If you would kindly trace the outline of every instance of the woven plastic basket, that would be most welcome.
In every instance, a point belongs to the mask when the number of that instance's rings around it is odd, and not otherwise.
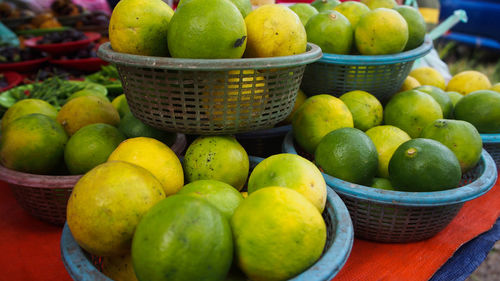
[[[491,189],[497,180],[497,170],[491,156],[483,149],[480,161],[476,167],[463,175],[459,188],[435,192],[406,192],[383,190],[347,182],[323,173],[326,182],[342,199],[348,208],[353,222],[355,234],[359,238],[381,242],[396,243],[406,243],[427,239],[437,234],[449,224],[457,214],[465,202],[481,196]],[[284,152],[297,154],[291,131],[285,138],[283,145]]]
[[[280,153],[283,140],[287,132],[291,130],[291,125],[284,125],[269,129],[237,134],[235,136],[239,143],[242,145],[249,155],[252,155],[260,157],[268,157],[272,155]]]
[[[286,118],[292,110],[306,64],[311,63],[321,58],[321,49],[315,45],[309,44],[305,53],[289,56],[266,58],[220,59],[181,59],[177,58],[140,56],[114,52],[108,42],[99,47],[98,56],[107,61],[114,63],[117,67],[128,103],[133,114],[144,123],[159,129],[190,134],[229,134],[270,128]]]
[[[487,150],[488,152],[492,157],[495,162],[497,169],[500,169],[500,134],[481,134],[481,136],[483,144],[483,148]]]
[[[29,213],[33,216],[43,221],[56,225],[63,225],[66,220],[66,206],[73,187],[82,175],[58,176],[60,175],[39,175],[20,172],[6,168],[0,165],[0,180],[7,182],[12,190],[17,202]],[[184,150],[186,146],[186,137],[182,134],[177,134],[176,141],[171,147],[174,152],[179,156]]]
[[[302,81],[301,88],[308,96],[319,94],[330,94],[338,97],[347,92],[355,90],[363,90],[372,94],[384,104],[394,94],[398,91],[409,73],[415,60],[429,53],[432,48],[432,39],[427,35],[423,44],[415,49],[397,54],[372,56],[356,55],[340,55],[324,53],[322,58],[318,61],[307,66]]]
[[[352,249],[354,232],[348,210],[342,201],[333,190],[328,189],[326,206],[323,215],[327,228],[327,240],[321,258],[307,270],[290,280],[297,281],[329,281],[338,273],[345,263]],[[88,253],[81,249],[74,239],[67,225],[65,225],[61,239],[61,251],[63,262],[70,276],[76,281],[112,281],[98,270],[100,259],[95,257],[91,257]],[[250,157],[251,169],[264,159],[256,157]]]

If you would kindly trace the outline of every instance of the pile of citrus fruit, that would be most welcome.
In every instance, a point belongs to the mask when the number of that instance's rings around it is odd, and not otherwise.
[[[46,101],[29,98],[17,102],[6,111],[1,121],[1,127],[2,135],[0,143],[0,156],[2,165],[10,169],[33,174],[54,174],[58,175],[71,174],[83,174],[107,160],[112,151],[123,141],[128,138],[139,137],[152,137],[160,140],[169,145],[173,144],[175,134],[159,131],[141,122],[130,113],[128,106],[123,95],[116,98],[112,103],[100,93],[84,90],[75,93],[69,97],[67,102],[58,110]]]
[[[337,0],[317,0],[310,4],[294,4],[290,8],[298,14],[306,30],[308,42],[314,43],[321,47],[322,51],[326,53],[340,54],[380,55],[393,54],[414,49],[423,43],[426,31],[426,25],[423,17],[417,9],[409,6],[400,6],[393,0],[377,0],[349,1],[341,2]]]
[[[372,95],[363,91],[351,91],[337,98],[329,95],[318,95],[310,97],[295,111],[292,120],[293,132],[295,141],[315,162],[322,170],[328,174],[349,182],[385,189],[405,191],[437,191],[458,187],[462,175],[475,167],[481,157],[482,143],[480,133],[500,133],[500,92],[496,92],[498,85],[493,86],[485,75],[476,71],[464,71],[454,76],[447,85],[440,72],[428,67],[421,67],[413,70],[405,81],[400,92],[394,95],[384,106]]]
[[[182,164],[175,154],[164,144],[154,139],[141,137],[129,139],[123,142],[111,153],[106,162],[95,167],[85,174],[75,185],[67,206],[67,223],[77,243],[90,254],[102,257],[102,272],[114,280],[226,280],[226,277],[245,280],[245,275],[253,280],[286,280],[304,271],[318,260],[324,249],[327,235],[325,222],[322,217],[326,202],[326,184],[319,169],[309,160],[295,154],[278,154],[263,160],[251,171],[249,157],[241,145],[231,136],[205,136],[196,138],[188,147]],[[248,181],[246,191],[241,191]]]
[[[152,56],[170,56],[176,58],[215,59],[232,59],[244,57],[269,57],[299,54],[306,51],[307,37],[304,27],[299,18],[293,11],[282,5],[265,5],[252,11],[252,6],[250,0],[184,0],[180,2],[175,12],[164,1],[121,0],[113,11],[110,22],[109,31],[111,45],[114,51],[124,53]]]

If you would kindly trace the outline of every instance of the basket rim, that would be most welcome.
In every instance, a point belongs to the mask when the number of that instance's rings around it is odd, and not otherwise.
[[[194,71],[198,70],[203,71],[245,69],[264,69],[290,67],[308,64],[318,60],[322,57],[322,52],[318,45],[311,43],[307,43],[307,48],[306,52],[299,54],[287,56],[260,58],[221,59],[190,59],[182,58],[160,57],[136,55],[116,52],[112,50],[110,41],[100,45],[97,54],[100,58],[111,63],[134,67],[143,67],[159,69]]]
[[[461,187],[442,191],[428,192],[411,192],[384,190],[356,184],[344,181],[326,174],[322,173],[328,186],[332,187],[337,193],[359,199],[385,204],[420,207],[439,206],[463,203],[479,197],[489,191],[494,185],[497,179],[497,171],[496,166],[492,158],[486,150],[482,149],[480,161],[484,164],[484,170],[481,175],[474,181]],[[293,144],[293,135],[291,130],[286,136],[283,143],[283,152],[297,154]]]
[[[332,208],[327,213],[337,224],[335,230],[334,241],[330,247],[317,262],[305,271],[289,280],[292,281],[307,281],[316,280],[327,281],[334,277],[340,270],[346,262],[351,252],[354,239],[354,231],[351,219],[347,208],[344,203],[336,193],[331,189],[327,187],[327,200]],[[95,266],[87,259],[82,249],[75,241],[66,222],[62,232],[60,243],[61,255],[65,268],[74,280],[85,281],[113,281],[97,270]],[[249,156],[250,162],[257,163],[261,162],[264,158]]]
[[[346,55],[325,53],[324,52],[322,58],[317,62],[333,64],[350,65],[378,65],[393,64],[405,62],[413,61],[427,54],[431,51],[433,46],[433,42],[430,36],[426,34],[424,41],[420,46],[414,49],[400,53],[384,55]]]
[[[73,188],[76,183],[84,174],[76,175],[45,175],[33,174],[17,171],[7,168],[0,164],[0,179],[6,183],[29,187],[43,188],[50,189]],[[187,145],[186,137],[183,133],[176,133],[176,138],[174,143],[170,148],[179,158]]]
[[[496,143],[500,144],[500,133],[496,134],[480,134],[481,138],[483,143]]]

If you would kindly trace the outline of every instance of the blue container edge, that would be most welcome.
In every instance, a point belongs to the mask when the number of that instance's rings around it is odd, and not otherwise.
[[[431,192],[407,192],[384,190],[347,182],[323,173],[327,185],[334,189],[335,192],[362,200],[368,200],[379,203],[396,205],[421,207],[426,206],[438,206],[463,203],[476,198],[488,192],[494,185],[498,176],[495,163],[490,155],[483,148],[480,161],[484,162],[485,169],[480,177],[473,182],[474,186],[470,184],[458,188],[452,189],[452,193],[450,196],[450,190]],[[297,154],[293,142],[293,131],[290,131],[286,136],[283,143],[283,152]],[[473,188],[479,184],[480,188]]]
[[[348,210],[344,203],[336,193],[331,188],[327,188],[327,199],[331,206],[339,206],[334,211],[335,219],[337,223],[341,221],[346,222],[345,224],[339,224],[336,226],[335,239],[333,243],[323,256],[305,271],[289,280],[290,281],[309,281],[314,280],[329,281],[340,271],[347,261],[352,249],[354,238],[354,231],[351,219]],[[62,260],[65,267],[72,278],[79,281],[114,281],[98,271],[92,263],[86,257],[82,249],[75,241],[66,222],[62,232],[60,245]],[[265,158],[250,156],[249,159],[251,163],[259,163]],[[335,263],[334,267],[330,266]]]

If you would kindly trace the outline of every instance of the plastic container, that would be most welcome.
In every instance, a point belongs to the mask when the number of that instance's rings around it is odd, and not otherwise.
[[[418,241],[430,238],[445,228],[455,217],[465,202],[472,200],[484,194],[494,186],[497,178],[497,170],[491,156],[483,149],[480,160],[477,166],[463,175],[460,183],[460,187],[444,191],[430,192],[407,192],[384,190],[347,182],[323,173],[326,182],[342,199],[346,205],[351,216],[356,237],[379,242],[398,243],[405,243]],[[297,154],[291,131],[285,138],[283,145],[284,152]]]
[[[500,169],[500,134],[481,134],[481,136],[483,144],[483,148],[488,151],[489,155],[490,154],[494,161],[497,167],[497,169]]]
[[[331,189],[327,189],[328,192],[326,206],[323,215],[327,228],[327,239],[324,250],[320,259],[308,269],[290,280],[297,281],[329,281],[338,273],[345,263],[351,251],[353,242],[353,230],[351,221],[348,210],[340,198]],[[112,281],[98,270],[100,259],[90,255],[81,249],[74,239],[67,225],[65,225],[61,239],[61,250],[63,262],[70,276],[76,281]],[[250,157],[250,161],[251,169],[264,159],[256,157]]]
[[[293,107],[306,64],[312,63],[321,57],[320,47],[309,43],[305,53],[289,56],[265,58],[221,59],[187,59],[143,56],[114,52],[109,42],[101,45],[98,51],[98,56],[107,61],[115,64],[118,70],[129,106],[134,115],[144,123],[156,128],[168,131],[205,135],[230,134],[271,128],[287,117]]]
[[[90,32],[83,32],[87,38],[82,40],[66,42],[61,43],[43,44],[39,44],[38,42],[43,36],[34,37],[29,39],[25,40],[25,46],[35,49],[54,55],[58,55],[67,54],[81,49],[87,47],[91,43],[100,39],[101,37],[100,33]]]
[[[285,135],[291,130],[292,126],[290,125],[284,125],[268,129],[255,131],[251,132],[236,134],[235,136],[239,143],[242,145],[249,155],[252,155],[260,157],[268,157],[275,154],[281,153],[281,148]]]
[[[6,168],[0,165],[0,179],[8,183],[13,192],[16,199],[23,209],[24,209],[33,216],[43,221],[56,225],[63,225],[66,220],[66,206],[73,187],[82,175],[64,175],[59,176],[49,175],[39,175],[20,172]],[[177,134],[176,141],[171,147],[176,154],[180,156],[186,145],[186,137],[182,134]]]
[[[318,61],[307,66],[302,81],[301,88],[308,96],[319,94],[330,94],[338,97],[347,92],[355,90],[361,90],[369,92],[376,97],[383,103],[387,101],[400,89],[402,84],[410,72],[413,64],[415,60],[429,53],[433,45],[429,35],[426,35],[424,43],[420,46],[412,50],[396,54],[371,56],[365,55],[341,55],[324,53],[322,58]]]

